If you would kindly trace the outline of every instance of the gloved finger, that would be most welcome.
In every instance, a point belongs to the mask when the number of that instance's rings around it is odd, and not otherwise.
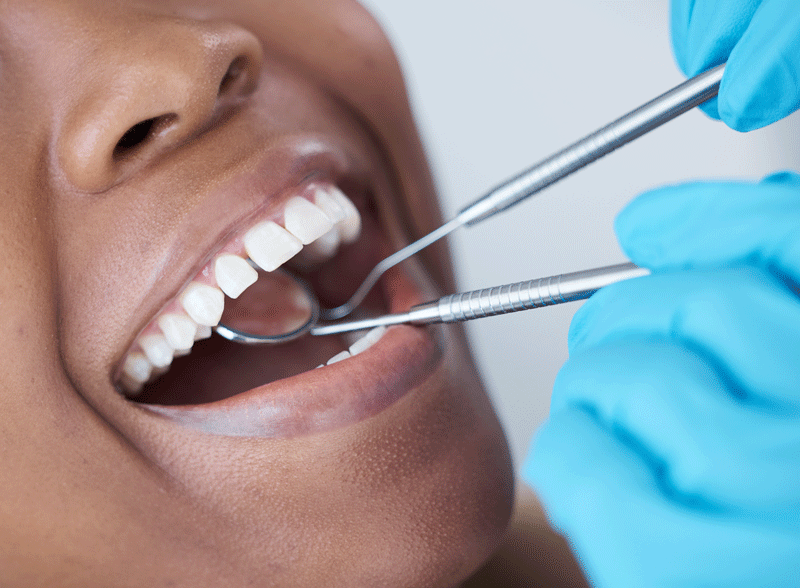
[[[800,538],[790,533],[725,516],[721,513],[688,507],[674,501],[663,493],[656,481],[651,458],[581,410],[566,410],[553,414],[538,435],[521,475],[536,489],[554,527],[567,537],[593,586],[604,588],[631,586],[665,587],[670,586],[743,587],[768,586],[780,588],[796,585],[796,563],[800,554]]]
[[[553,414],[586,406],[608,430],[620,431],[646,452],[655,467],[654,475],[661,492],[677,501],[692,505],[702,504],[756,520],[768,519],[783,526],[800,524],[800,415],[777,414],[737,401],[727,383],[702,357],[677,343],[649,338],[634,337],[584,349],[570,358],[556,378],[551,405]]]
[[[800,175],[784,172],[757,184],[737,183],[698,183],[660,188],[641,195],[619,214],[614,224],[621,247],[635,263],[654,269],[716,265],[747,261],[771,267],[800,282]]]
[[[762,0],[742,0],[724,3],[707,0],[673,0],[671,8],[671,34],[673,50],[677,62],[682,71],[689,77],[694,76],[726,61],[737,42],[746,31],[751,20]],[[719,118],[717,100],[715,99],[700,106],[704,111],[714,118]],[[724,78],[729,76],[726,70]]]
[[[800,10],[796,0],[764,0],[752,16],[752,20],[736,46],[732,49],[720,87],[718,103],[718,113],[727,126],[740,131],[747,131],[763,127],[785,117],[800,108]]]
[[[800,365],[796,352],[800,344],[800,303],[775,277],[755,268],[743,267],[712,270],[692,270],[648,276],[614,284],[599,291],[577,312],[570,328],[569,343],[571,354],[607,341],[633,335],[673,340],[702,352],[721,372],[732,379],[740,393],[747,395],[747,401],[758,401],[786,409],[800,407]]]

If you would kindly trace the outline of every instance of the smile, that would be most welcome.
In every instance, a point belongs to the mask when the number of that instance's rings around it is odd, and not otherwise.
[[[280,205],[271,205],[225,235],[199,270],[145,325],[126,352],[113,378],[117,389],[142,410],[154,416],[207,433],[232,436],[289,437],[339,428],[378,414],[427,378],[436,366],[440,353],[429,331],[407,326],[377,329],[362,335],[307,337],[279,346],[247,347],[212,336],[212,328],[244,299],[268,305],[275,292],[261,293],[270,273],[282,267],[299,274],[313,289],[323,305],[341,304],[365,273],[391,249],[368,190],[353,181],[342,186],[312,174],[306,179],[280,195]],[[366,312],[378,314],[406,309],[423,299],[418,287],[402,268],[388,273],[363,304]],[[305,313],[304,307],[285,311],[276,320],[283,320],[290,331],[296,315]],[[264,283],[248,259],[268,276]]]

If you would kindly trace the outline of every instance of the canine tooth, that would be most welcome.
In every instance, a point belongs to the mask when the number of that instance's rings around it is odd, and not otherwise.
[[[173,356],[174,358],[183,357],[190,354],[192,350],[190,347],[189,349],[181,350],[175,350]]]
[[[343,207],[332,197],[328,191],[322,188],[316,188],[314,195],[314,203],[330,218],[333,223],[337,223],[345,219],[346,213]]]
[[[156,368],[164,368],[171,364],[173,357],[173,349],[167,341],[165,336],[161,334],[143,335],[139,340],[140,345],[151,364]]]
[[[307,245],[323,235],[333,228],[333,221],[316,205],[301,197],[293,197],[287,203],[284,209],[284,225],[287,230],[300,240],[302,244]]]
[[[343,192],[335,186],[331,188],[331,195],[340,205],[345,211],[345,218],[337,224],[342,242],[351,243],[357,239],[361,231],[361,219],[360,214],[357,208]]]
[[[235,299],[258,279],[258,273],[245,259],[239,256],[231,254],[224,254],[217,257],[215,264],[215,277],[219,288],[229,297]]]
[[[265,221],[250,229],[245,235],[243,241],[248,256],[260,267],[266,271],[273,271],[299,252],[303,246],[299,239],[272,221]]]
[[[336,355],[329,360],[328,359],[327,365],[331,365],[352,357],[349,351],[343,351]]]
[[[153,366],[143,352],[134,352],[129,354],[126,358],[122,369],[123,373],[130,381],[142,384],[148,380],[152,371]]]
[[[159,317],[158,324],[162,331],[169,345],[176,351],[185,351],[191,349],[198,326],[196,322],[190,317],[180,314],[168,313]]]
[[[182,295],[181,300],[182,305],[186,312],[194,321],[200,325],[211,326],[216,326],[220,321],[224,308],[224,295],[220,289],[215,287],[195,282],[191,282]]]
[[[360,339],[358,340],[350,346],[349,351],[352,356],[355,356],[373,346],[385,333],[387,329],[383,326],[380,326],[373,329]]]
[[[210,338],[212,334],[212,330],[211,327],[204,325],[198,325],[197,333],[196,333],[194,338],[196,342],[197,341]]]

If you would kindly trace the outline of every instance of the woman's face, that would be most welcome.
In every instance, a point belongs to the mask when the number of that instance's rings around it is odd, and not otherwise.
[[[352,343],[340,337],[308,338],[283,347],[247,348],[214,337],[194,343],[192,352],[159,369],[178,346],[218,312],[222,284],[230,289],[248,276],[230,256],[262,258],[279,265],[302,245],[301,254],[283,264],[303,272],[325,305],[344,301],[377,260],[439,222],[434,193],[394,55],[379,27],[354,0],[36,0],[0,1],[0,190],[2,194],[0,284],[0,366],[0,583],[4,586],[453,586],[475,569],[496,545],[509,517],[512,481],[505,440],[457,329],[392,328],[369,350],[316,370]],[[426,270],[413,263],[387,275],[366,305],[374,312],[404,309],[434,294],[432,283],[451,288],[445,256],[440,249],[429,256]]]

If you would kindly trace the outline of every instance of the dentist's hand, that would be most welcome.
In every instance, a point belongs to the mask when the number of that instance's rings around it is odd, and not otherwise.
[[[714,118],[721,118],[730,127],[744,132],[769,125],[800,108],[800,4],[795,0],[672,0],[671,24],[673,48],[678,64],[687,76],[692,76],[728,60],[718,98],[700,107]]]
[[[616,228],[623,248],[636,263],[654,269],[654,275],[612,285],[598,292],[576,315],[570,331],[570,358],[557,378],[549,418],[537,438],[522,475],[536,488],[554,527],[567,537],[593,585],[603,588],[643,586],[797,587],[800,583],[800,289],[800,175],[778,174],[758,184],[694,184],[660,189],[640,197],[620,215]]]

